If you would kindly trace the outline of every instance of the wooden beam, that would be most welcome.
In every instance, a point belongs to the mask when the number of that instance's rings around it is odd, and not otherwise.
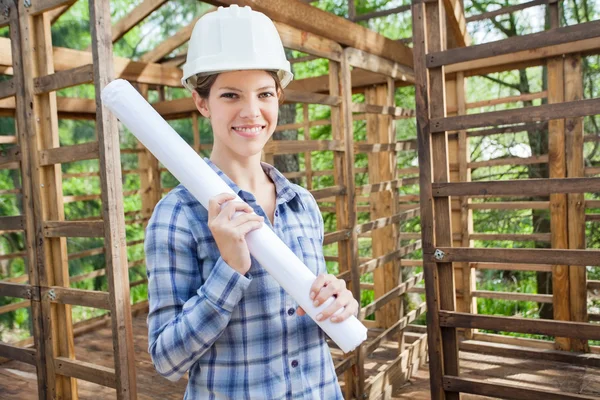
[[[410,5],[405,5],[385,10],[381,10],[368,13],[355,16],[354,20],[352,21],[356,22],[364,21],[376,18],[384,17],[389,15],[396,14],[404,12],[409,11],[411,7]]]
[[[456,44],[460,47],[468,46],[471,44],[471,40],[467,30],[462,1],[458,0],[444,0],[444,4],[447,16],[448,16],[447,20],[450,26],[447,29],[453,34]]]
[[[113,43],[115,42],[123,36],[158,8],[169,0],[145,0],[137,6],[112,26],[112,37],[111,39]]]
[[[352,112],[367,113],[374,114],[387,115],[391,115],[397,117],[402,117],[411,118],[415,116],[415,110],[411,109],[407,109],[399,107],[389,106],[383,106],[374,104],[356,103],[352,103]]]
[[[55,286],[47,288],[42,288],[41,295],[44,296],[49,296],[52,301],[57,303],[64,304],[78,305],[85,307],[90,307],[100,309],[110,310],[110,301],[108,292],[96,291],[70,288]]]
[[[441,52],[433,52],[427,55],[427,67],[430,68],[487,58],[489,57],[509,54],[517,52],[564,44],[580,40],[583,40],[600,37],[600,21],[593,21],[585,23],[578,24],[561,28],[557,28],[537,33],[515,37],[488,43],[472,46],[465,48],[452,49]]]
[[[403,65],[369,53],[369,52],[352,48],[348,48],[346,51],[350,65],[356,67],[376,73],[391,77],[398,80],[414,83],[414,70]]]
[[[544,5],[548,3],[548,0],[534,0],[528,2],[511,6],[503,7],[496,10],[474,15],[467,17],[466,20],[467,23],[481,20],[493,18],[497,16],[511,13],[528,8],[541,5]]]
[[[15,96],[16,92],[16,90],[14,84],[14,79],[10,79],[0,82],[0,99],[3,99],[9,97]]]
[[[578,267],[587,265],[594,266],[599,264],[600,256],[600,250],[565,250],[543,249],[517,249],[483,248],[435,247],[445,253],[440,259],[434,258],[432,253],[427,256],[437,263],[442,262],[469,262],[476,261],[481,262],[504,263],[518,263],[537,264],[542,260],[548,263],[556,264],[573,265]]]
[[[44,237],[100,237],[104,236],[104,226],[103,221],[45,221],[43,228]]]
[[[79,379],[94,383],[111,388],[116,388],[115,370],[113,369],[78,360],[61,357],[57,357],[54,361],[54,366],[57,372],[62,375]]]
[[[600,108],[600,98],[594,99],[578,100],[554,104],[547,104],[538,106],[476,114],[443,118],[432,118],[431,123],[431,132],[452,131],[479,127],[500,125],[512,123],[534,122],[558,119],[573,118],[591,115],[595,115]]]
[[[0,343],[0,357],[7,358],[11,360],[19,361],[27,364],[35,366],[36,364],[36,350],[31,348],[24,348],[9,344],[5,343]]]
[[[161,42],[155,47],[140,57],[140,61],[147,62],[157,62],[170,53],[182,45],[190,39],[192,31],[196,23],[204,13],[194,18],[188,25],[187,25],[165,40]],[[215,8],[210,8],[207,12],[213,11]]]
[[[508,195],[547,196],[553,193],[592,193],[600,191],[600,180],[596,178],[555,178],[551,179],[530,179],[497,181],[459,182],[435,183],[433,195],[436,197],[451,196],[487,196],[500,195],[504,196]]]
[[[69,6],[73,4],[76,0],[39,0],[35,1],[30,1],[30,7],[25,8],[31,16],[35,16],[54,9],[60,7],[67,5]]]
[[[80,144],[54,148],[40,151],[39,155],[40,157],[40,165],[44,166],[49,165],[67,163],[98,158],[98,142],[89,142]]]
[[[207,2],[214,5],[228,5],[237,4],[241,6],[249,6],[254,10],[262,12],[275,21],[282,22],[303,30],[325,37],[341,44],[359,49],[370,53],[399,63],[412,68],[413,63],[412,50],[405,45],[387,38],[369,29],[356,24],[346,19],[316,8],[297,0],[212,0]]]
[[[62,71],[49,75],[39,77],[34,80],[35,93],[39,94],[79,85],[92,82],[93,80],[93,66],[90,64]]]

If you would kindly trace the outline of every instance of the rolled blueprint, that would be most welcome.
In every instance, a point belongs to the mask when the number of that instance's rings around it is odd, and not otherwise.
[[[116,79],[103,89],[101,96],[102,101],[158,160],[172,173],[207,210],[210,198],[221,193],[236,194],[216,173],[175,131],[133,87],[127,80]],[[284,243],[266,224],[246,235],[246,239],[250,253],[263,267],[345,353],[352,351],[367,338],[367,329],[356,317],[352,316],[342,322],[334,323],[329,319],[322,321],[316,321],[315,317],[333,301],[333,297],[318,307],[314,307],[309,295],[311,285],[317,277]],[[244,201],[237,196],[236,201]]]

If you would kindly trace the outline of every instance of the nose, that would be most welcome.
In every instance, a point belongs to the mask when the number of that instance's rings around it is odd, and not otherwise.
[[[251,119],[260,117],[261,113],[259,100],[251,97],[244,100],[242,106],[240,113],[240,118]]]

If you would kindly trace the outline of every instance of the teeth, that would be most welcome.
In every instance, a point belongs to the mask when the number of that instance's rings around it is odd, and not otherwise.
[[[248,133],[257,133],[262,130],[262,127],[245,128],[239,127],[235,127],[237,128],[233,128],[237,131]]]

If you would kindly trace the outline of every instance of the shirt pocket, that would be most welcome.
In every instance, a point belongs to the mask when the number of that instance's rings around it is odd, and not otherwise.
[[[323,251],[323,248],[320,240],[309,237],[301,236],[297,237],[300,247],[305,265],[316,275],[322,274],[327,272]]]

